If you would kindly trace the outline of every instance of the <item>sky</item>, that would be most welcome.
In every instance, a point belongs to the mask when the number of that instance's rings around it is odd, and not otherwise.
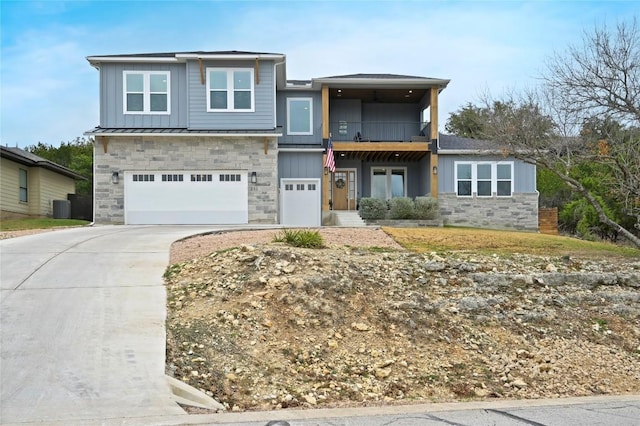
[[[0,144],[25,147],[39,142],[55,146],[82,137],[84,132],[99,125],[98,71],[89,65],[86,56],[159,52],[235,50],[286,54],[287,79],[304,79],[358,73],[388,73],[450,79],[449,85],[440,95],[439,126],[442,132],[448,116],[470,102],[477,104],[485,92],[497,97],[508,91],[522,90],[537,84],[547,58],[581,42],[584,32],[603,25],[614,28],[617,22],[640,16],[640,1],[383,1],[106,1],[92,0],[56,1],[0,0]]]

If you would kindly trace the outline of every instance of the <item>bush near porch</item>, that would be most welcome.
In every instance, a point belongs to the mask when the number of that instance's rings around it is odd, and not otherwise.
[[[432,220],[439,217],[439,209],[437,199],[430,197],[416,197],[415,200],[407,197],[397,197],[388,201],[375,198],[362,198],[360,201],[360,216],[365,220],[381,220],[385,219],[396,220],[416,219],[419,220]]]

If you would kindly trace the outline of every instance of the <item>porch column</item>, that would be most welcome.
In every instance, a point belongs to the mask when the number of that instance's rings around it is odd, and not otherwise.
[[[329,90],[327,85],[323,85],[321,90],[322,110],[322,138],[326,141],[329,137],[330,130],[329,121]]]
[[[430,91],[430,138],[431,142],[430,163],[431,168],[430,172],[431,180],[430,191],[432,197],[437,198],[438,196],[438,178],[437,171],[438,163],[437,146],[439,133],[438,132],[438,87],[432,87]]]

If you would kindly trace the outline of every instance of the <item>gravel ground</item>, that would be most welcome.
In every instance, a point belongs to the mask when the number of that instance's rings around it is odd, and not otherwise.
[[[167,269],[167,373],[208,393],[232,411],[296,408],[358,406],[415,402],[505,398],[543,398],[640,392],[640,262],[636,259],[591,259],[517,254],[441,253],[416,254],[403,250],[380,229],[321,229],[327,249],[298,249],[270,241],[278,231],[232,232],[189,239],[173,244],[172,260],[183,259]]]
[[[230,231],[190,238],[176,242],[172,245],[170,263],[177,263],[207,255],[215,251],[246,245],[262,244],[272,242],[274,238],[281,230],[263,230],[261,231]],[[323,228],[319,231],[328,247],[348,245],[360,247],[382,247],[403,250],[399,244],[380,229],[372,228]]]

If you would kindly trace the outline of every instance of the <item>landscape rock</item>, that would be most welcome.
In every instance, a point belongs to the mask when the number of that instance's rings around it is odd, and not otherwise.
[[[167,276],[167,372],[208,393],[232,411],[321,407],[361,406],[399,401],[445,401],[492,398],[544,398],[640,392],[640,263],[635,259],[598,259],[514,254],[507,256],[473,253],[413,253],[395,248],[371,250],[349,246],[332,246],[322,249],[292,248],[279,243],[254,243],[179,262]]]

